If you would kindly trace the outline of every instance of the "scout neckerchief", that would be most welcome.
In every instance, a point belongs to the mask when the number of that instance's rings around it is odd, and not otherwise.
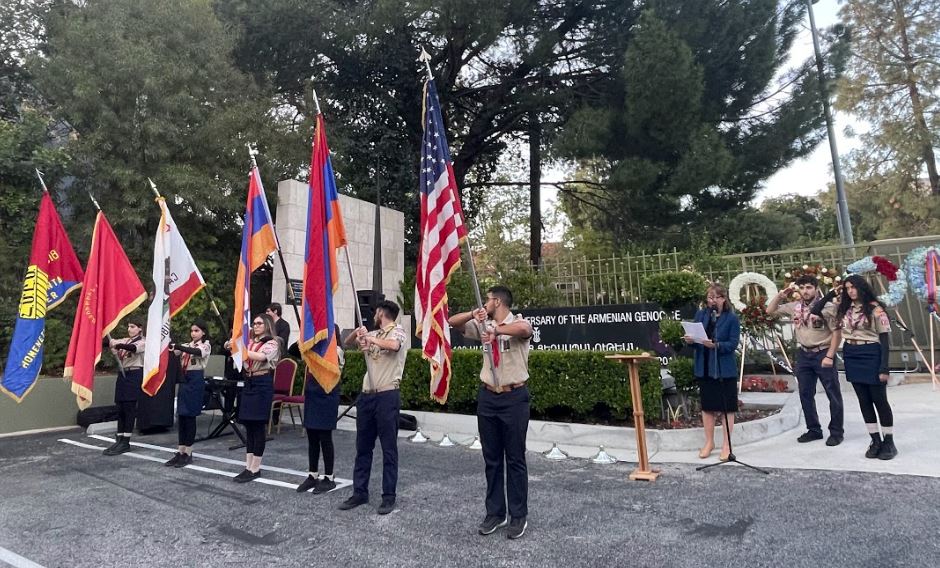
[[[262,337],[261,340],[252,340],[248,348],[249,351],[260,352],[262,348],[270,339],[269,337]],[[264,361],[258,361],[253,359],[249,359],[248,372],[252,374],[261,369],[258,369]]]
[[[385,327],[377,331],[374,337],[378,339],[386,339],[392,331],[396,329],[397,325],[394,321]],[[373,344],[369,346],[368,353],[371,358],[375,360],[378,360],[384,350],[376,345]]]
[[[182,372],[184,373],[187,371],[193,357],[191,353],[182,352],[181,361]],[[191,342],[183,345],[186,347],[196,347],[198,342]]]

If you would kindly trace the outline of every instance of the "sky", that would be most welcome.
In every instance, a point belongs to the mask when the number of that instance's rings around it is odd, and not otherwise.
[[[828,183],[833,182],[832,163],[828,139],[824,138],[811,154],[802,159],[795,161],[766,180],[763,189],[759,191],[755,200],[755,205],[759,204],[765,199],[788,194],[813,195],[825,189]],[[857,133],[865,130],[865,126],[848,114],[835,112],[834,119],[836,144],[840,155],[844,156],[858,145],[857,139],[845,136],[844,132],[845,126],[851,126]],[[822,30],[838,22],[839,1],[835,0],[820,0],[813,7],[817,29]],[[791,57],[794,66],[813,55],[813,48],[808,17],[792,48]],[[542,208],[544,212],[554,209],[557,198],[557,190],[552,186],[542,186]],[[564,180],[571,174],[563,168],[547,168],[544,174],[544,181],[551,182]],[[546,240],[559,239],[561,231],[559,227],[546,227]]]

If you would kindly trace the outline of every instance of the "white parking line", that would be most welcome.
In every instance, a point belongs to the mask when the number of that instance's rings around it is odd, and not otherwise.
[[[228,458],[219,457],[207,454],[194,452],[192,457],[212,461],[244,467],[244,461],[235,460]],[[306,479],[309,473],[293,469],[262,465],[261,469],[268,471],[290,475],[300,476]],[[145,443],[131,441],[132,446],[164,452],[175,453],[176,449]],[[233,477],[237,474],[235,474],[197,465],[187,465],[185,468]],[[254,481],[267,484],[288,487],[296,489],[297,485],[263,478],[259,478]],[[335,491],[352,485],[353,481],[335,476],[336,487],[330,491]],[[162,464],[164,460],[129,451],[126,455],[132,455],[141,459],[157,462]],[[99,450],[104,448],[66,439],[60,439],[60,441],[87,448]],[[89,438],[108,442],[112,442],[113,438],[92,434]]]
[[[183,468],[212,474],[233,478],[238,474],[196,465],[188,465]],[[296,489],[297,485],[277,480],[273,480],[262,478],[257,478],[251,481],[264,484],[292,489]],[[158,463],[162,465],[165,460],[133,452],[125,452],[123,455],[135,458]],[[104,448],[95,445],[87,444],[67,439],[59,439],[59,441],[75,446],[100,451]]]
[[[0,563],[4,563],[14,567],[15,568],[44,568],[43,566],[17,554],[5,548],[0,547]]]

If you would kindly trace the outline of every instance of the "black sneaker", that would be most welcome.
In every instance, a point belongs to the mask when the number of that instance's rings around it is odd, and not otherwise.
[[[843,440],[843,436],[830,435],[826,441],[826,445],[832,447],[837,446],[841,444]]]
[[[886,439],[881,445],[880,449],[878,453],[877,458],[881,460],[890,460],[894,458],[899,453],[892,439]]]
[[[368,503],[368,498],[354,494],[345,501],[339,505],[338,510],[350,510],[355,508],[361,505]]]
[[[179,452],[176,452],[172,458],[165,462],[164,463],[165,466],[172,467],[176,466],[177,463],[179,463],[180,459],[183,454]]]
[[[487,515],[478,527],[478,531],[480,535],[490,535],[498,529],[507,525],[509,520],[503,516],[491,515]]]
[[[328,477],[324,476],[318,481],[313,489],[312,494],[322,494],[330,491],[336,488],[336,482]]]
[[[823,439],[822,433],[808,431],[797,438],[798,443],[805,443],[809,442]]]
[[[178,462],[173,466],[176,468],[182,468],[192,463],[192,455],[190,454],[183,453],[180,458]]]
[[[381,504],[378,508],[376,512],[380,515],[386,515],[390,513],[394,510],[396,500],[394,496],[383,496]]]
[[[507,538],[513,540],[521,538],[524,534],[527,527],[527,521],[525,517],[513,518],[509,523],[507,531]]]
[[[865,454],[865,458],[873,459],[878,458],[882,445],[881,440],[873,440]]]
[[[308,475],[306,479],[299,485],[297,486],[296,491],[300,493],[306,492],[310,490],[315,488],[318,483],[318,479],[312,475]]]
[[[237,483],[246,483],[251,481],[261,476],[261,471],[253,472],[247,469],[245,469],[240,473],[233,478],[233,481]]]

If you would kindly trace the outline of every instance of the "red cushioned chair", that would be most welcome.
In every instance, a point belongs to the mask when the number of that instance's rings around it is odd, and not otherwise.
[[[297,364],[294,360],[287,358],[278,362],[274,374],[274,395],[269,420],[268,434],[272,432],[273,422],[273,416],[276,409],[278,410],[279,418],[277,431],[279,435],[282,422],[282,414],[285,406],[289,411],[293,426],[297,425],[294,415],[294,408],[303,408],[304,398],[301,384],[301,391],[299,395],[294,393],[294,380],[297,369]],[[302,412],[297,414],[302,420]]]

